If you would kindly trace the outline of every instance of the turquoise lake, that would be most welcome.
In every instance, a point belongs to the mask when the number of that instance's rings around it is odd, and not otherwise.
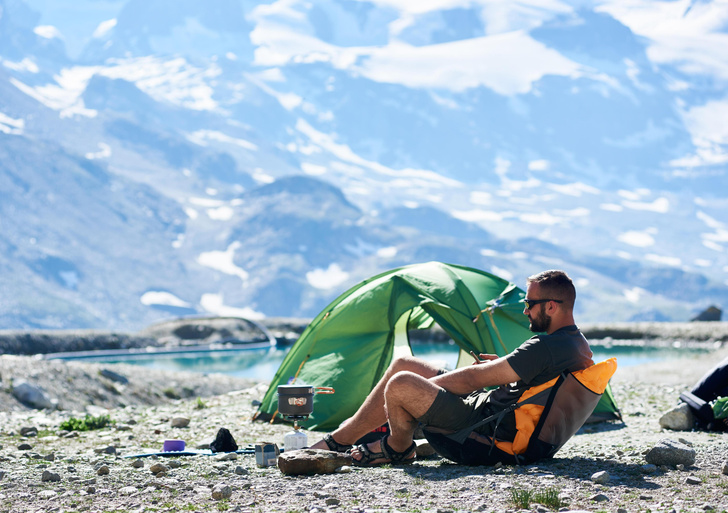
[[[122,358],[94,359],[94,361],[103,361],[109,363],[128,363],[158,369],[189,371],[205,373],[222,373],[262,381],[269,381],[273,377],[289,348],[282,349],[240,350],[163,355],[136,355]],[[616,346],[609,348],[598,346],[593,348],[595,361],[600,361],[616,355],[620,367],[632,366],[662,360],[676,359],[684,356],[699,353],[700,349],[674,348],[660,348],[625,346]],[[446,368],[455,368],[458,352],[456,346],[445,344],[418,344],[413,346],[414,354]]]

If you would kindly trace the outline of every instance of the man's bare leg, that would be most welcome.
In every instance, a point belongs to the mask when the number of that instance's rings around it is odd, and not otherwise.
[[[394,375],[387,383],[384,394],[390,430],[390,434],[387,441],[392,450],[399,452],[406,451],[412,443],[414,432],[418,424],[416,419],[424,415],[430,408],[441,389],[429,379],[413,372],[401,371]],[[381,452],[381,441],[373,441],[367,447],[371,453]],[[355,447],[351,453],[355,460],[361,460],[364,454]],[[372,464],[382,463],[388,460],[372,460]]]
[[[352,445],[363,436],[387,422],[387,414],[385,408],[385,390],[391,379],[399,373],[405,372],[420,376],[424,381],[437,375],[440,369],[426,361],[412,357],[405,357],[394,360],[382,378],[370,393],[362,405],[352,417],[346,420],[331,434],[335,441],[344,445]],[[310,447],[314,449],[328,449],[327,444],[322,440]]]

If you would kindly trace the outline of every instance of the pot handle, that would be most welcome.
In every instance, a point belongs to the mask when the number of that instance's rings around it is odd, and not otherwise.
[[[335,392],[334,388],[330,387],[315,387],[315,393],[318,394],[334,394]]]

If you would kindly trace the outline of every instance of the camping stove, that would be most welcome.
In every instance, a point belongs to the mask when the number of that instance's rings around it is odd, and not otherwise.
[[[299,421],[306,420],[313,412],[313,397],[315,393],[324,394],[334,394],[334,389],[330,387],[316,387],[305,385],[279,385],[277,389],[278,395],[278,411],[281,416],[293,422],[294,431],[284,436],[284,445],[286,450],[302,448],[306,446],[307,438],[305,434],[300,431]]]

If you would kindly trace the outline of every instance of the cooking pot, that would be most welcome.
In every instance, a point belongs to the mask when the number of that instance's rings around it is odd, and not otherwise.
[[[280,385],[277,387],[278,397],[278,410],[281,415],[287,417],[306,417],[313,412],[313,397],[315,393],[320,394],[334,394],[334,389],[330,387],[317,387],[306,385]]]

